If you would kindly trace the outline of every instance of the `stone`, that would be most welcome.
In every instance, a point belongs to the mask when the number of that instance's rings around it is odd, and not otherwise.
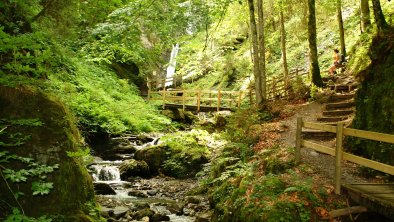
[[[134,208],[131,210],[135,211],[138,211],[143,209],[150,208],[149,204],[145,202],[141,202],[143,203],[136,203],[134,204]]]
[[[206,211],[208,212],[203,212],[196,215],[196,219],[195,222],[210,222],[213,215],[213,212],[211,211]]]
[[[152,218],[155,213],[154,211],[149,208],[144,208],[146,209],[143,209],[133,213],[132,215],[133,219],[140,220],[145,217]]]
[[[130,191],[128,192],[128,196],[131,196],[144,198],[148,198],[148,195],[140,191],[132,190],[134,191]]]
[[[134,159],[131,159],[123,161],[124,162],[119,166],[120,176],[122,180],[126,180],[130,177],[134,177],[139,176],[144,178],[148,178],[151,176],[148,164],[144,161],[139,161]]]
[[[162,165],[166,158],[166,152],[168,151],[168,147],[163,145],[156,145],[158,146],[153,146],[144,148],[136,151],[135,155],[134,156],[135,160],[144,161],[148,164],[149,168],[151,174],[157,174]]]
[[[125,216],[129,209],[126,207],[120,206],[116,206],[113,210],[113,217],[117,219],[121,218],[121,217]]]
[[[148,195],[153,196],[157,194],[157,190],[148,190],[147,193]]]
[[[171,203],[167,204],[166,208],[172,213],[178,215],[182,215],[183,213],[183,211],[184,205],[179,203]]]
[[[169,216],[165,215],[166,214],[157,213],[153,215],[150,221],[155,222],[166,221],[170,221],[170,220]]]
[[[186,203],[198,204],[202,202],[201,198],[200,198],[196,196],[188,196],[186,199]]]
[[[111,188],[109,184],[103,183],[95,183],[94,186],[95,193],[99,195],[114,195],[117,193],[114,191],[115,190]]]

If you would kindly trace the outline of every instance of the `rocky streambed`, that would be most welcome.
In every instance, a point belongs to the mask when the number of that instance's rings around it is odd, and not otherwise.
[[[101,215],[109,221],[180,221],[184,222],[205,221],[210,221],[211,215],[207,198],[204,194],[197,192],[200,178],[193,176],[198,172],[209,171],[209,162],[206,156],[198,152],[192,151],[193,157],[178,150],[176,152],[167,145],[163,145],[158,137],[144,136],[123,135],[118,137],[108,138],[95,147],[95,160],[88,168],[93,176],[97,202],[100,206]],[[176,178],[167,175],[176,175]]]

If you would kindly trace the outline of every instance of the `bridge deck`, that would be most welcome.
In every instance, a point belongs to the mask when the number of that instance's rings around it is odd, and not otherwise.
[[[200,111],[202,112],[217,111],[217,107],[215,106],[206,106],[200,105]],[[166,103],[165,106],[167,108],[183,108],[183,106],[182,104]],[[193,111],[197,111],[198,107],[197,105],[185,105],[185,110]],[[219,109],[220,111],[227,110],[233,111],[237,108],[224,107],[220,107]]]
[[[343,184],[342,187],[343,191],[349,195],[353,201],[357,202],[357,203],[366,207],[370,210],[383,215],[392,220],[394,220],[394,184],[374,184],[370,183],[368,184]]]

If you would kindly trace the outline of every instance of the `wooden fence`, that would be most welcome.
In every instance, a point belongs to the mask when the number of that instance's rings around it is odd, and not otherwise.
[[[279,98],[287,98],[289,95],[289,87],[292,82],[298,78],[303,78],[304,76],[309,74],[309,72],[303,69],[299,68],[294,68],[296,69],[291,70],[288,77],[286,78],[283,76],[278,76],[270,78],[267,78],[266,84],[267,94],[267,100],[275,100]],[[174,84],[173,87],[176,88],[176,81],[174,81],[174,77],[158,79],[153,82],[148,79],[148,87],[152,93],[156,93],[151,90],[158,87],[163,89],[166,83]],[[255,97],[255,94],[251,90],[243,92],[243,96],[248,95],[250,96],[251,101],[255,100],[251,97]],[[201,90],[203,94],[208,90]],[[223,95],[224,94],[229,91],[222,91]],[[216,93],[221,90],[213,91],[211,91]],[[238,90],[235,94],[239,94]],[[233,94],[234,91],[230,91]],[[254,86],[249,87],[253,88]],[[194,95],[197,97],[197,94]],[[160,93],[163,91],[159,91]],[[169,92],[171,91],[166,91]]]
[[[306,122],[302,120],[302,117],[297,117],[297,124],[296,139],[295,160],[297,165],[300,161],[301,151],[301,146],[310,148],[320,152],[328,154],[335,157],[335,192],[340,195],[341,181],[341,161],[344,160],[348,161],[386,173],[394,176],[394,166],[389,165],[374,161],[348,153],[343,151],[343,136],[350,136],[372,140],[394,144],[394,135],[354,129],[348,128],[344,128],[343,122],[338,122],[336,126],[329,125],[311,122]],[[331,132],[336,134],[336,146],[334,149],[332,148],[308,141],[301,138],[301,132],[303,127],[308,128],[325,131],[326,132]]]
[[[194,106],[199,112],[202,106],[215,107],[218,111],[222,108],[240,108],[243,97],[246,93],[242,91],[238,91],[204,90],[163,90],[161,91],[148,91],[148,100],[159,100],[163,101],[163,110],[167,102],[168,103],[181,104],[183,109],[187,106]]]

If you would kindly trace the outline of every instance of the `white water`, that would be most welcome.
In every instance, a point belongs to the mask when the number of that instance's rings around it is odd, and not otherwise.
[[[121,182],[119,169],[118,168],[117,166],[109,165],[98,164],[96,165],[92,165],[91,168],[93,169],[92,176],[95,182],[112,182],[114,183]]]
[[[179,49],[179,44],[176,44],[174,47],[174,44],[171,53],[170,60],[167,68],[166,81],[165,85],[166,87],[172,85],[173,83],[173,77],[175,73],[176,63],[176,59]]]

